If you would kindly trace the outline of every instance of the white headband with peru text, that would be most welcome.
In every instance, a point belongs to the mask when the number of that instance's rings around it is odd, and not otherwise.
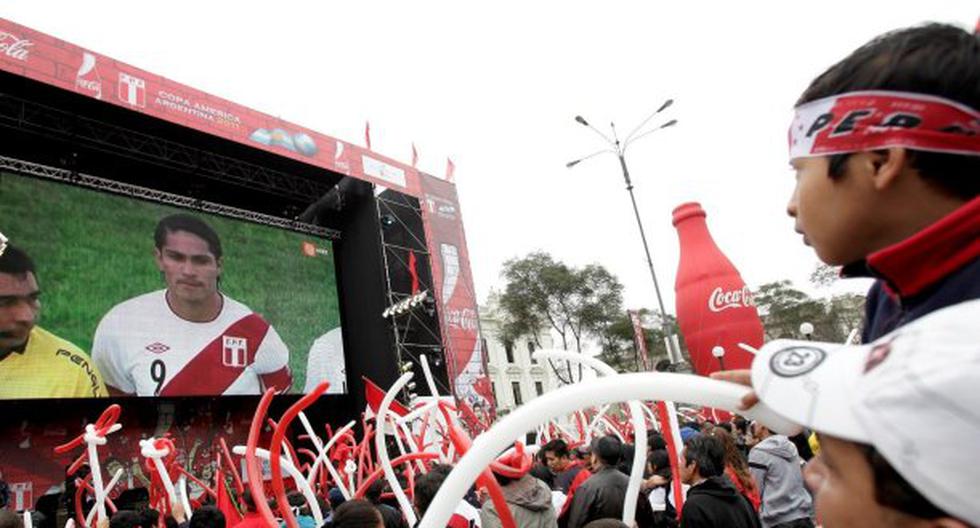
[[[860,91],[836,95],[800,105],[795,110],[796,114],[789,131],[790,159],[810,157],[896,147],[964,155],[980,155],[980,112],[954,101],[938,97],[911,93],[883,91]]]

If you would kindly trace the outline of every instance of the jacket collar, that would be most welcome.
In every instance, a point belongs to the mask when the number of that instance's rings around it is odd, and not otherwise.
[[[945,217],[906,239],[873,253],[863,260],[842,267],[842,277],[872,276],[884,280],[890,291],[904,298],[916,295],[980,256],[980,197],[976,197]]]

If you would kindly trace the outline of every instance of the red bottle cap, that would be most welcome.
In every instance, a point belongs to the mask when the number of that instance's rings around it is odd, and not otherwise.
[[[673,218],[672,223],[675,227],[681,222],[686,219],[699,216],[702,217],[707,217],[699,202],[689,202],[680,205],[673,210]]]

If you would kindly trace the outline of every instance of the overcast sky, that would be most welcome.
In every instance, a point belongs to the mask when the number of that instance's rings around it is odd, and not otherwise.
[[[540,248],[575,266],[596,262],[608,267],[625,285],[628,306],[655,306],[653,289],[618,164],[613,156],[596,157],[568,171],[564,163],[604,147],[600,138],[572,120],[577,113],[605,129],[612,120],[626,133],[669,97],[676,103],[651,125],[675,118],[680,123],[633,144],[627,158],[665,301],[671,313],[679,244],[669,216],[675,206],[690,200],[702,202],[714,237],[751,286],[786,278],[814,293],[806,281],[818,260],[801,242],[784,210],[794,182],[787,163],[786,132],[794,101],[814,76],[872,37],[887,30],[933,20],[974,28],[978,13],[976,0],[771,2],[427,2],[321,2],[171,1],[162,2],[5,0],[0,16],[144,69],[344,140],[362,143],[365,119],[371,122],[373,148],[381,153],[410,163],[412,140],[418,145],[420,169],[442,176],[448,155],[453,159],[477,291],[482,301],[491,289],[503,287],[499,274],[503,261]],[[866,281],[839,285],[834,291],[864,291]]]

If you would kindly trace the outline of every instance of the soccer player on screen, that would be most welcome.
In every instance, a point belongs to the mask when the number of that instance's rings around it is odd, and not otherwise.
[[[14,246],[8,244],[0,256],[0,399],[61,398],[104,397],[108,395],[99,372],[87,354],[71,343],[37,326],[40,307],[40,292],[33,261],[25,252]]]
[[[165,289],[141,295],[118,304],[104,316],[95,333],[92,356],[101,371],[112,394],[147,396],[171,396],[241,394],[258,394],[272,386],[282,393],[290,388],[292,379],[288,366],[288,349],[274,328],[251,309],[223,294],[219,288],[222,265],[222,246],[217,233],[199,218],[185,214],[174,214],[160,220],[154,234],[156,263],[166,283]]]

